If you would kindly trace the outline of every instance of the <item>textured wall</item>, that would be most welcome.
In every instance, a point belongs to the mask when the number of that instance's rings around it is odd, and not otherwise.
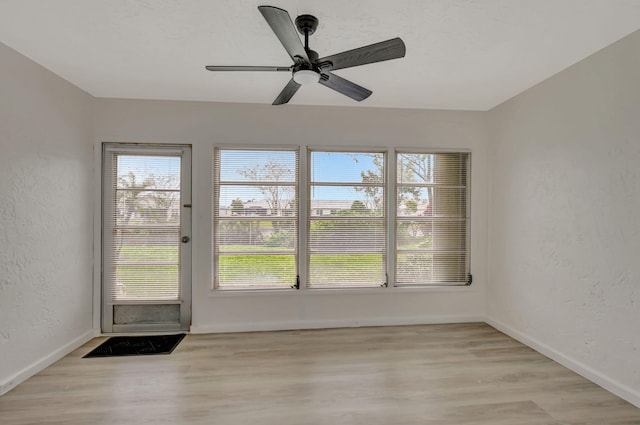
[[[439,322],[444,321],[481,320],[484,314],[486,231],[486,128],[482,113],[369,108],[317,107],[223,104],[196,102],[170,102],[97,99],[95,111],[95,132],[97,141],[160,142],[188,143],[193,145],[193,222],[195,231],[193,235],[193,330],[199,332],[230,330],[244,330]],[[471,259],[474,284],[470,287],[441,290],[417,290],[396,288],[347,291],[295,291],[291,293],[245,294],[222,294],[210,291],[212,262],[211,234],[212,200],[211,185],[213,148],[215,144],[227,146],[240,145],[297,145],[351,147],[407,147],[468,149],[472,151]]]
[[[636,32],[491,111],[493,142],[490,146],[490,201],[488,315],[494,323],[536,344],[634,402],[640,404],[640,168],[640,32]]]
[[[68,83],[0,43],[0,181],[0,394],[9,389],[18,381],[55,358],[66,346],[86,337],[92,326],[92,193],[94,189],[91,136],[91,97]]]

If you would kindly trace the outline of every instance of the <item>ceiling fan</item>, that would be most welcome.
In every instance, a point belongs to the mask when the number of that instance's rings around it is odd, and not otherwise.
[[[274,101],[272,105],[279,105],[286,104],[303,84],[318,83],[360,102],[371,95],[371,91],[339,76],[331,72],[336,70],[404,57],[406,52],[405,46],[401,38],[396,38],[336,54],[320,58],[318,53],[309,48],[309,36],[314,33],[318,25],[318,19],[311,15],[299,15],[295,21],[295,28],[288,11],[272,6],[258,6],[259,10],[294,62],[292,66],[205,66],[208,71],[263,71],[292,72],[292,78]],[[296,28],[304,37],[304,46],[296,32]]]

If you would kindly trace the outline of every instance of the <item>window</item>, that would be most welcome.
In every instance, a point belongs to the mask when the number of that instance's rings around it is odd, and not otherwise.
[[[308,286],[312,288],[329,287],[379,286],[386,282],[386,247],[384,163],[385,155],[381,152],[337,152],[311,151],[309,159],[309,191],[310,213],[308,223],[307,252]]]
[[[306,289],[462,285],[470,283],[469,235],[470,228],[469,184],[470,174],[470,152],[436,152],[413,150],[384,151],[367,149],[350,151],[307,149],[301,162],[298,150],[216,148],[214,152],[214,232],[213,243],[214,287],[221,289],[254,289],[291,288]]]
[[[297,282],[298,207],[298,151],[270,150],[216,149],[214,153],[214,236],[213,240],[214,264],[214,286],[220,288],[250,289],[263,288],[289,288]]]
[[[468,192],[469,160],[469,153],[418,153],[396,152],[396,185],[395,190],[397,202],[396,215],[396,262],[395,285],[426,285],[461,284],[467,282],[469,273],[468,242],[469,216]]]

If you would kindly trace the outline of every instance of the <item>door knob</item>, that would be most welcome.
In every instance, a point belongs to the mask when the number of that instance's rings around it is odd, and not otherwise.
[[[191,239],[187,236],[183,236],[181,239],[182,243],[188,243],[190,240]]]

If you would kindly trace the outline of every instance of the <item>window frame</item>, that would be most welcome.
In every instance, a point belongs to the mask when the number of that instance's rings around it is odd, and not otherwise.
[[[393,154],[394,161],[393,168],[393,175],[390,181],[390,185],[393,185],[393,210],[389,212],[393,222],[390,226],[393,233],[393,252],[389,254],[392,258],[393,268],[393,286],[396,288],[427,288],[450,287],[462,287],[471,285],[472,280],[471,269],[471,175],[472,154],[470,150],[466,149],[430,149],[408,148],[395,148]],[[398,156],[402,154],[415,154],[428,155],[449,154],[466,154],[465,172],[466,180],[464,187],[465,213],[464,217],[465,227],[465,244],[464,248],[465,254],[465,280],[457,282],[417,283],[403,283],[399,284],[397,281],[398,248],[397,243],[398,236],[397,234],[399,221],[407,218],[398,217],[398,208],[397,204],[399,183],[397,178]],[[432,186],[438,186],[434,182]]]
[[[300,172],[301,146],[256,146],[244,145],[242,146],[214,146],[212,157],[213,161],[212,166],[212,225],[211,252],[212,265],[211,288],[216,291],[227,292],[250,291],[280,291],[289,289],[299,283],[300,267],[300,207],[301,203],[300,196]],[[231,151],[253,151],[276,152],[294,152],[296,168],[294,172],[295,180],[294,184],[278,183],[276,185],[293,186],[295,193],[294,200],[296,204],[297,215],[287,215],[280,217],[277,221],[291,221],[294,226],[296,237],[294,244],[293,252],[285,254],[294,256],[294,279],[290,285],[266,286],[261,287],[249,285],[239,285],[235,287],[220,285],[219,275],[220,271],[219,228],[220,217],[219,213],[220,209],[220,195],[222,184],[220,178],[220,168],[216,166],[219,162],[220,151]],[[230,181],[228,186],[265,186],[265,182],[252,182],[248,181]],[[279,252],[261,251],[242,251],[250,254],[277,255],[283,255]],[[235,217],[235,221],[252,221],[252,218],[241,218]],[[232,221],[223,217],[221,221]]]
[[[307,208],[307,213],[305,219],[305,243],[304,248],[305,266],[304,285],[305,289],[315,291],[358,289],[366,289],[387,287],[389,280],[389,248],[388,181],[389,169],[388,165],[389,149],[385,148],[365,147],[306,147],[306,170],[303,170],[306,175],[305,187]],[[314,185],[311,175],[313,166],[312,161],[312,155],[315,152],[351,154],[381,154],[383,161],[383,171],[380,185],[363,182],[334,182],[318,181],[318,186],[355,187],[362,186],[381,187],[383,191],[383,201],[380,210],[383,215],[377,219],[382,221],[384,248],[382,252],[382,267],[383,281],[363,285],[353,284],[318,286],[311,286],[311,250],[309,242],[311,231],[311,225],[312,221],[327,220],[328,215],[313,215],[311,190]],[[354,220],[353,216],[341,218],[336,216],[329,220],[342,221]],[[363,216],[357,218],[366,221],[375,221],[376,217],[367,217]]]

